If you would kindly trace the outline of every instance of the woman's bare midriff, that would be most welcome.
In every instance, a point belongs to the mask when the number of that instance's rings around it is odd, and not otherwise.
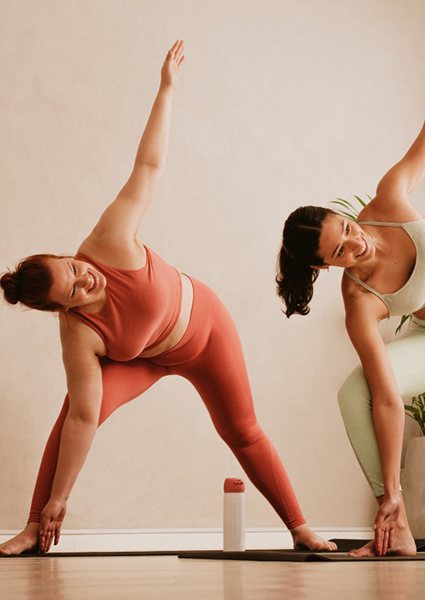
[[[139,356],[145,358],[156,356],[173,348],[183,337],[189,324],[193,301],[193,287],[189,277],[182,273],[180,273],[182,284],[182,297],[180,313],[177,321],[173,329],[166,339],[156,346],[143,351]]]

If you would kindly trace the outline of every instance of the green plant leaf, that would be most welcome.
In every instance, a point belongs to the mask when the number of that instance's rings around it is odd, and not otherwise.
[[[401,330],[406,321],[410,321],[412,317],[412,315],[403,315],[400,320],[399,324],[396,329],[395,332],[396,334],[400,333]]]
[[[355,221],[357,220],[357,216],[351,214],[345,211],[341,210],[339,210],[339,212],[340,214],[345,216],[350,219],[350,220]]]
[[[340,204],[351,210],[355,211],[357,214],[357,211],[353,205],[348,201],[342,198],[338,198],[331,203]]]
[[[347,208],[346,206],[341,203],[337,201],[332,202],[335,204],[338,204],[347,210],[343,210],[339,208],[338,211],[341,214],[348,215],[351,219],[356,220],[357,220],[358,214],[351,212],[350,207]]]
[[[359,210],[354,206],[352,202],[343,198],[339,197],[337,199],[332,201],[331,203],[341,206],[345,209],[344,211],[340,209],[337,211],[341,214],[349,218],[354,221],[358,220],[357,219],[359,214]],[[358,202],[362,205],[362,207],[366,205],[363,200],[361,200],[358,196],[354,196]]]
[[[354,194],[354,198],[356,198],[356,199],[362,206],[363,207],[367,206],[366,205],[366,204],[359,196],[355,195]]]

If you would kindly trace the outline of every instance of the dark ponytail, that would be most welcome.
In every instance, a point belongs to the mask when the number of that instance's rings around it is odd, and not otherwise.
[[[21,261],[14,272],[7,272],[3,274],[0,280],[0,284],[7,302],[14,305],[20,302],[30,308],[46,311],[56,311],[65,308],[59,303],[50,301],[48,297],[53,281],[52,275],[48,265],[48,260],[58,258],[56,255],[44,254],[40,254],[31,256]]]
[[[330,215],[336,213],[329,209],[313,206],[299,207],[287,219],[284,226],[282,240],[282,245],[278,258],[278,273],[276,277],[277,292],[284,302],[286,308],[285,313],[288,318],[295,313],[306,315],[310,312],[309,304],[313,295],[313,285],[319,275],[319,271],[316,267],[324,265],[323,259],[317,254],[323,221]]]

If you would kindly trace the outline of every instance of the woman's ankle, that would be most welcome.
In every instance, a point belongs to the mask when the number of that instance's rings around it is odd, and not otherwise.
[[[38,536],[39,528],[40,524],[37,522],[29,522],[24,529],[24,532],[29,534],[32,535],[37,534]]]
[[[308,535],[311,531],[309,526],[305,523],[303,523],[289,530],[291,535],[293,539],[301,537],[305,535]]]

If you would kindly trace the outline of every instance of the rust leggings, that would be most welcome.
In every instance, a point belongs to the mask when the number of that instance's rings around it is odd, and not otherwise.
[[[127,362],[118,362],[102,357],[103,396],[99,421],[99,426],[120,406],[140,395],[163,376],[180,375],[192,383],[202,398],[218,433],[231,449],[251,481],[270,503],[290,530],[305,522],[293,489],[280,459],[271,443],[258,424],[253,405],[252,397],[240,340],[230,315],[215,294],[205,285],[195,279],[191,279],[194,290],[194,300],[189,326],[181,341],[169,351],[149,359],[138,358]],[[62,427],[68,411],[68,397],[66,397],[63,407],[50,435],[43,456],[32,501],[29,522],[39,522],[41,511],[49,499],[57,463]]]

